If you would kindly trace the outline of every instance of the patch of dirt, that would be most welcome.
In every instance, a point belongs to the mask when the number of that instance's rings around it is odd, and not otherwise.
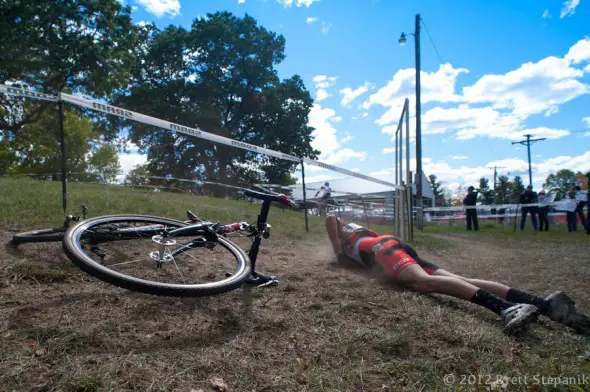
[[[484,380],[499,376],[534,375],[560,376],[590,374],[590,339],[571,333],[567,328],[544,319],[523,338],[517,339],[502,335],[499,317],[483,308],[441,295],[419,295],[387,283],[370,272],[335,265],[328,242],[291,242],[276,237],[264,242],[257,262],[260,271],[281,277],[279,286],[253,290],[251,307],[244,306],[242,289],[214,297],[187,299],[164,298],[130,292],[98,281],[75,268],[63,254],[60,243],[20,245],[18,249],[0,249],[0,391],[211,391],[401,391],[444,389],[444,374],[457,374],[457,388],[461,375],[473,374]],[[586,313],[590,313],[588,244],[549,243],[499,238],[477,238],[466,235],[443,235],[454,244],[451,250],[420,252],[424,257],[451,271],[468,277],[492,279],[542,295],[564,288]],[[529,390],[533,385],[510,385],[509,391]],[[5,244],[13,233],[0,232],[0,241]],[[476,389],[478,385],[463,385],[464,389]]]

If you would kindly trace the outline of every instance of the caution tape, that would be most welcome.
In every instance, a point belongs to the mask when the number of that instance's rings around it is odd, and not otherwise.
[[[299,157],[232,139],[203,131],[201,129],[186,126],[153,117],[100,102],[81,97],[75,96],[65,93],[61,93],[57,96],[50,95],[4,85],[0,84],[0,92],[9,95],[19,96],[50,101],[64,101],[69,103],[142,123],[159,127],[183,134],[238,148],[245,150],[295,162],[303,161],[305,163],[383,185],[389,186],[395,189],[404,189],[392,183],[371,177],[363,174],[307,158],[300,159]]]

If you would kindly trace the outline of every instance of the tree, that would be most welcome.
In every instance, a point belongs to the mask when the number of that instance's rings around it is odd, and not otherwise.
[[[520,176],[515,176],[513,180],[510,184],[510,198],[511,202],[518,202],[520,195],[524,192],[525,188],[525,187]]]
[[[6,157],[0,161],[0,174],[34,174],[37,178],[48,179],[56,179],[61,178],[61,151],[57,117],[57,109],[53,107],[45,111],[40,117],[39,122],[23,125],[18,137],[7,138],[0,140],[0,157]],[[99,142],[99,134],[89,119],[79,116],[76,112],[65,110],[64,115],[64,124],[66,159],[66,164],[69,180],[77,180],[110,181],[114,180],[119,170],[119,164],[118,155],[115,147],[109,144]]]
[[[493,203],[493,190],[490,189],[489,184],[489,180],[484,177],[482,177],[479,181],[479,185],[477,189],[476,190],[478,193],[478,198],[481,203],[485,205],[488,205]]]
[[[113,182],[117,177],[120,171],[119,158],[118,159],[117,149],[111,144],[105,143],[101,143],[90,156],[88,159],[89,168],[88,169],[89,174],[96,180],[103,182]]]
[[[132,186],[145,185],[149,185],[149,178],[147,178],[150,174],[148,168],[147,170],[147,165],[142,164],[138,164],[131,170],[130,170],[125,179],[124,184]]]
[[[57,116],[57,109],[53,107],[45,111],[40,117],[38,122],[23,126],[18,137],[6,138],[2,144],[1,150],[13,158],[2,169],[2,173],[18,173],[35,174],[42,178],[56,178],[61,171],[61,160]],[[96,140],[97,136],[91,122],[85,118],[80,118],[76,113],[66,110],[64,114],[64,125],[66,154],[67,158],[66,163],[69,172],[73,173],[74,179],[85,173],[87,168],[86,155],[90,149],[92,140]]]
[[[35,88],[41,92],[54,94],[62,90],[81,92],[104,97],[127,83],[134,60],[133,50],[136,40],[136,29],[131,20],[131,7],[123,7],[118,0],[55,0],[51,1],[1,1],[0,19],[0,83]],[[45,101],[35,101],[32,105],[28,100],[0,95],[0,130],[7,131],[10,138],[16,136],[23,126],[39,121],[45,110],[55,104]]]
[[[496,197],[495,204],[506,204],[510,202],[511,198],[511,184],[508,177],[504,175],[499,175],[496,190]]]
[[[117,96],[116,103],[123,107],[240,141],[266,147],[297,156],[314,158],[319,154],[311,146],[313,129],[306,124],[313,101],[299,76],[280,81],[275,68],[284,58],[285,39],[263,28],[251,17],[238,18],[227,12],[219,12],[194,21],[190,31],[170,26],[161,32],[153,27],[144,30],[144,43],[137,48],[143,57],[142,65],[134,72],[129,89]],[[147,154],[149,171],[158,175],[172,175],[176,177],[206,179],[223,182],[246,183],[257,181],[271,181],[277,183],[293,182],[291,174],[298,163],[269,157],[259,154],[186,136],[169,130],[155,129],[150,126],[110,118],[110,126],[117,129],[124,124],[130,127],[129,138]]]
[[[436,175],[432,174],[428,176],[428,180],[435,199],[435,206],[440,206],[444,205],[444,191],[443,191],[441,182],[439,182]]]
[[[543,184],[543,188],[556,195],[555,200],[559,200],[564,198],[568,191],[574,189],[577,184],[576,179],[576,174],[572,171],[567,169],[563,169],[554,174],[550,174],[546,179],[545,183]]]

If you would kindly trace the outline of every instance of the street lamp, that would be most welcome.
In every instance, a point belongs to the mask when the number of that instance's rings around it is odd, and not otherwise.
[[[404,46],[405,45],[407,40],[406,39],[406,34],[402,32],[400,38],[399,37],[399,42],[400,46]]]
[[[415,43],[415,61],[416,83],[415,89],[416,99],[416,181],[416,205],[418,208],[417,219],[418,217],[418,227],[421,231],[423,228],[423,217],[422,210],[423,206],[422,177],[422,162],[421,158],[422,154],[421,149],[421,103],[420,92],[421,88],[420,81],[420,14],[417,14],[415,18],[415,32],[406,34],[402,32],[398,42],[401,46],[405,45],[407,35],[413,35]]]

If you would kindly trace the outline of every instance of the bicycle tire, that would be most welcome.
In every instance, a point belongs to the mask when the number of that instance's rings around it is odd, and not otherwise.
[[[218,295],[236,289],[245,283],[251,272],[251,265],[250,260],[244,251],[237,245],[222,237],[218,237],[218,244],[225,248],[236,258],[237,267],[235,272],[221,281],[193,284],[165,283],[133,277],[110,269],[92,259],[84,250],[80,242],[81,238],[86,234],[86,238],[90,238],[92,234],[91,229],[100,225],[109,225],[127,221],[147,222],[178,227],[188,226],[185,222],[161,217],[145,215],[110,215],[89,219],[79,223],[70,228],[66,233],[63,240],[63,249],[70,260],[78,267],[88,274],[105,282],[125,289],[153,295],[177,297],[196,297]],[[128,229],[122,229],[127,237],[131,231]]]
[[[35,230],[27,232],[18,233],[13,236],[12,241],[15,245],[26,243],[54,242],[61,241],[64,237],[67,228],[53,228],[51,229],[45,229]]]

